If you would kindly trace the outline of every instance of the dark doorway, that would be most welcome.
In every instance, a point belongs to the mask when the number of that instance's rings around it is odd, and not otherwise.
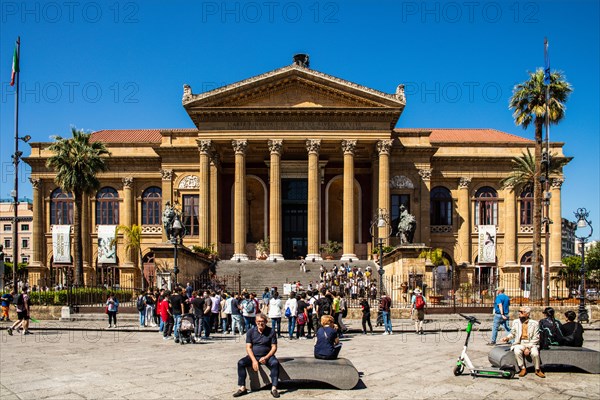
[[[283,256],[287,259],[296,259],[300,256],[305,256],[307,251],[307,206],[308,188],[306,179],[282,179],[282,216]]]

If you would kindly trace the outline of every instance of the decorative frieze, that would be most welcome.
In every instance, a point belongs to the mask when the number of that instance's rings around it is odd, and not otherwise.
[[[162,226],[160,225],[142,225],[142,234],[162,234]]]
[[[398,175],[390,179],[389,185],[390,189],[414,189],[414,185],[411,180],[407,177],[402,175]]]
[[[451,233],[453,232],[453,228],[452,225],[434,225],[430,226],[430,232],[433,233]]]
[[[199,180],[198,176],[192,175],[188,175],[183,178],[180,182],[178,186],[179,189],[199,189]]]
[[[161,176],[163,181],[171,181],[173,177],[173,170],[171,169],[161,169]]]
[[[276,154],[281,155],[283,151],[283,140],[281,139],[270,139],[272,140],[268,140],[268,144],[269,150],[271,154]]]
[[[343,140],[341,143],[342,149],[344,154],[347,154],[354,155],[357,143],[357,140]]]
[[[430,181],[432,172],[432,169],[430,168],[422,168],[424,169],[419,169],[418,172],[421,177],[424,181]]]
[[[472,178],[468,177],[461,177],[459,181],[459,188],[462,189],[468,189],[470,184],[472,180]]]
[[[377,151],[381,156],[381,154],[385,154],[389,155],[393,144],[394,139],[388,139],[384,140],[381,140],[377,142]]]
[[[131,177],[126,177],[122,178],[123,188],[126,189],[132,189],[133,187],[133,182],[134,178],[130,176]]]
[[[307,139],[306,142],[306,147],[309,154],[314,153],[318,155],[320,150],[321,143],[321,139]]]
[[[247,148],[248,144],[248,140],[232,140],[232,146],[236,155],[239,154],[245,155]]]
[[[519,228],[519,233],[525,233],[532,234],[533,232],[533,225],[521,225]]]

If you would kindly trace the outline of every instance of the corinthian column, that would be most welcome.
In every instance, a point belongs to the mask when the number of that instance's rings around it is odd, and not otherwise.
[[[352,259],[357,259],[354,253],[355,237],[355,221],[356,217],[354,214],[354,157],[357,140],[343,140],[341,144],[344,155],[343,195],[343,253],[341,260],[346,261]]]
[[[377,151],[379,155],[379,165],[378,194],[379,192],[378,201],[378,208],[382,210],[386,214],[391,217],[390,209],[389,170],[389,161],[390,153],[394,139],[388,139],[386,140],[381,140],[377,142]],[[379,228],[378,234],[380,238],[385,238],[385,246],[389,245],[390,226],[386,225]]]
[[[430,200],[431,180],[432,168],[421,168],[418,172],[421,177],[420,192],[420,201],[421,205],[420,210],[420,219],[419,224],[421,228],[419,229],[420,235],[420,242],[424,243],[426,246],[430,246]]]
[[[32,238],[32,260],[30,264],[40,265],[44,261],[43,244],[44,246],[43,210],[42,181],[38,178],[29,178],[33,188],[33,215]]]
[[[268,260],[283,260],[282,250],[281,219],[281,213],[282,209],[281,202],[281,166],[280,164],[283,147],[283,140],[279,139],[268,140],[270,155],[270,214],[269,218],[270,224],[270,252]]]
[[[459,182],[458,205],[458,215],[459,221],[457,250],[454,253],[460,257],[460,263],[465,263],[470,264],[471,250],[471,240],[470,209],[469,186],[471,182],[471,178],[466,178],[462,177]]]
[[[562,266],[562,228],[561,205],[561,187],[564,181],[562,178],[553,178],[551,185],[551,193],[550,216],[553,223],[551,224],[550,247],[550,266],[552,267],[557,266],[558,267]]]
[[[516,265],[516,258],[517,250],[516,243],[517,235],[516,212],[516,195],[514,186],[508,186],[504,188],[505,208],[505,228],[504,237],[505,246],[504,251],[505,255],[504,266]]]
[[[319,251],[319,199],[320,195],[319,184],[320,183],[318,162],[321,143],[321,139],[309,139],[305,141],[308,154],[308,193],[307,238],[308,246],[306,259],[322,260]]]
[[[203,247],[209,247],[209,223],[210,219],[209,212],[209,157],[212,144],[211,140],[197,140],[200,155],[199,162],[200,166],[199,179],[199,213],[198,217],[199,225],[199,245]]]
[[[220,250],[219,241],[220,236],[219,231],[221,220],[220,222],[219,205],[219,155],[217,152],[213,152],[211,156],[210,165],[210,205],[209,209],[210,217],[210,224],[209,228],[210,234],[210,243],[214,245],[213,250],[219,253]]]
[[[167,203],[172,203],[173,185],[172,179],[173,177],[173,169],[161,169],[162,185],[162,205],[161,209],[164,210]],[[162,231],[162,239],[164,243],[169,240],[163,226]]]
[[[124,207],[123,218],[121,224],[131,228],[133,219],[132,216],[132,209],[133,193],[132,195],[133,187],[133,177],[126,177],[122,179],[124,195]],[[125,257],[124,261],[127,265],[132,263],[132,256],[131,251],[125,251]],[[141,259],[140,262],[141,265]]]
[[[234,194],[234,253],[231,260],[248,260],[248,256],[245,252],[246,242],[246,185],[245,160],[245,153],[247,149],[247,140],[232,140],[232,144],[235,154],[235,171]]]

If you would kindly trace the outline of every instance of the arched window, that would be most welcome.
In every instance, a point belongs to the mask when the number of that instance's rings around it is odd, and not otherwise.
[[[70,193],[64,193],[59,187],[51,193],[50,214],[51,225],[73,225],[73,195]]]
[[[439,186],[432,189],[430,196],[430,211],[431,225],[452,225],[452,199],[450,191],[444,187]]]
[[[531,186],[527,185],[523,190],[520,196],[520,225],[532,225],[533,221],[533,195]]]
[[[531,286],[531,274],[532,256],[533,252],[529,251],[522,256],[520,260],[521,269],[520,272],[520,289],[525,292],[529,293]]]
[[[119,202],[118,193],[113,187],[104,187],[97,193],[96,200],[96,225],[115,225],[119,224]]]
[[[161,214],[162,192],[160,188],[156,187],[150,187],[144,191],[142,195],[142,225],[161,225]]]
[[[481,187],[476,193],[475,198],[475,226],[482,225],[497,225],[498,214],[497,209],[497,201],[498,203],[497,193],[492,187]]]

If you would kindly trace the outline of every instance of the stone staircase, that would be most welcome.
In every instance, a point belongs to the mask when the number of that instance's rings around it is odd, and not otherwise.
[[[301,261],[297,260],[289,260],[274,262],[270,261],[252,260],[240,262],[229,260],[219,261],[217,265],[217,275],[241,275],[241,287],[250,292],[254,292],[260,297],[263,292],[265,287],[270,287],[275,286],[284,299],[288,296],[283,296],[283,283],[294,283],[299,280],[305,289],[312,280],[314,288],[319,281],[320,271],[321,264],[328,270],[331,270],[334,264],[340,265],[342,264],[339,260],[329,261],[318,261],[314,262],[310,261],[306,261],[306,273],[302,272],[300,268]],[[350,265],[360,267],[364,271],[368,264],[374,270],[378,269],[376,265],[373,261],[365,260],[356,260]]]

